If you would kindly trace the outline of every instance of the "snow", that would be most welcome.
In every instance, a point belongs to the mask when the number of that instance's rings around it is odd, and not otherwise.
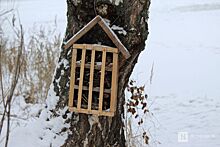
[[[64,34],[65,29],[66,25],[66,11],[65,13],[66,5],[66,1],[64,0],[45,0],[47,1],[39,0],[14,0],[6,1],[2,0],[4,1],[0,1],[0,12],[4,10],[8,10],[13,8],[15,10],[16,20],[17,21],[20,19],[23,26],[25,35],[28,35],[30,30],[31,31],[34,29],[39,30],[36,28],[41,27],[41,25],[48,27],[46,28],[48,29],[57,29],[58,32],[62,32]],[[6,26],[2,29],[4,30],[8,30],[8,33],[11,33],[11,26]],[[11,21],[13,16],[13,14],[12,13],[7,21]],[[19,18],[17,16],[18,14]]]
[[[118,32],[119,34],[123,34],[124,36],[128,34],[127,33],[124,29],[123,27],[119,27],[119,26],[114,25],[110,28],[113,30],[119,31]]]
[[[88,119],[90,126],[94,126],[92,125],[98,123],[98,126],[101,130],[101,123],[100,125],[98,116],[94,115],[90,115],[88,118]],[[91,127],[90,130],[92,129]]]
[[[96,62],[95,61],[96,65],[101,66],[102,64],[102,62]]]
[[[146,85],[146,92],[149,96],[148,101],[148,105],[150,113],[144,116],[145,122],[143,127],[146,129],[150,137],[150,147],[157,147],[220,147],[220,119],[219,115],[220,111],[220,68],[220,45],[219,40],[220,28],[220,2],[217,0],[153,0],[151,3],[149,25],[150,32],[148,40],[146,42],[146,50],[142,52],[131,78],[137,81],[137,85]],[[53,91],[52,86],[46,104],[47,108],[45,110],[45,105],[36,105],[26,104],[21,97],[17,97],[13,104],[12,115],[17,114],[13,119],[12,128],[10,136],[9,147],[24,147],[28,146],[37,147],[59,146],[63,143],[67,136],[68,132],[59,133],[63,127],[69,127],[64,121],[62,116],[67,108],[59,111],[60,117],[53,118],[49,110],[53,109],[58,99]],[[0,1],[0,8],[5,9],[13,5],[19,10],[20,17],[26,32],[28,28],[32,28],[33,24],[40,25],[47,25],[51,27],[57,27],[63,34],[66,26],[66,2],[55,0],[36,0],[26,1],[17,1],[10,5],[4,1]],[[138,146],[145,146],[142,141],[142,137],[135,137],[131,140]],[[189,138],[184,142],[178,141],[178,132],[181,138],[181,131]],[[131,128],[134,136],[140,134],[142,127]],[[68,68],[69,64],[65,59],[62,63]],[[138,120],[133,120],[132,117],[128,117],[134,125]],[[151,68],[154,63],[153,76],[151,74]],[[90,123],[94,123],[95,119],[90,117]],[[2,141],[2,135],[0,141],[0,146],[4,145]],[[46,121],[48,117],[51,121]],[[118,3],[123,1],[117,0]]]
[[[54,91],[53,92],[54,87],[51,83],[50,91],[49,89],[47,100],[46,98],[46,105],[49,110],[50,110],[54,109],[59,99],[58,95],[57,97],[56,95]]]
[[[69,125],[64,123],[66,119],[62,119],[62,115],[65,114],[66,109],[67,111],[67,106],[65,109],[58,111],[59,117],[50,117],[52,116],[50,110],[53,109],[57,101],[57,99],[51,87],[47,101],[46,107],[42,105],[34,105],[28,106],[28,107],[30,111],[28,111],[28,118],[22,119],[22,121],[14,120],[13,121],[11,128],[14,128],[11,130],[10,137],[9,146],[24,147],[29,146],[38,147],[47,147],[51,145],[54,146],[61,146],[64,142],[67,137],[68,131],[62,132],[62,129],[65,128],[69,129]],[[18,112],[26,112],[20,108],[13,108],[13,109],[12,113],[22,117],[22,115],[26,116],[26,114],[18,114]],[[16,99],[19,103],[19,105],[13,105],[19,107],[27,107],[27,103],[26,105],[25,102],[21,103],[23,99],[22,96],[20,99]],[[70,118],[71,114],[68,114],[66,118]],[[0,142],[0,146],[4,146],[3,145],[4,142]],[[39,117],[38,118],[39,113],[38,110],[42,111]],[[0,140],[2,139],[4,138],[0,138]]]
[[[65,69],[69,68],[69,61],[66,59],[62,59],[58,64],[59,66],[63,65]],[[58,68],[59,68],[59,67],[58,66]]]
[[[131,78],[137,81],[139,85],[146,84],[146,91],[149,95],[148,104],[151,114],[147,120],[151,119],[146,125],[151,138],[150,142],[151,146],[166,147],[187,147],[191,146],[196,147],[205,147],[209,146],[216,147],[220,146],[220,124],[219,126],[220,119],[218,115],[220,112],[220,77],[219,79],[220,71],[220,51],[219,36],[220,16],[219,1],[215,0],[196,0],[192,1],[188,0],[180,1],[170,0],[166,1],[158,0],[154,0],[151,4],[149,24],[150,33],[145,51],[141,55],[135,68]],[[181,136],[181,132],[187,132],[188,140],[185,142],[178,141],[178,135]],[[152,81],[150,85],[151,69],[154,62],[154,67]]]
[[[113,1],[115,5],[120,5],[118,4],[123,3],[123,0],[110,0]]]
[[[146,146],[145,142],[144,144],[143,133],[146,132],[148,127],[145,127],[145,123],[152,119],[149,118],[150,113],[145,113],[145,110],[149,109],[147,107],[143,108],[143,103],[147,103],[147,99],[146,99],[145,95],[144,91],[138,92],[137,87],[139,87],[140,88],[136,81],[135,80],[131,86],[129,83],[129,89],[128,87],[125,91],[126,103],[124,106],[125,112],[125,117],[123,117],[123,119],[125,126],[124,130],[125,130],[124,134],[127,141],[127,145],[128,147],[132,147],[135,145],[139,147],[140,146]],[[131,98],[132,94],[134,95],[132,96],[137,96],[139,97],[144,96],[145,98],[141,101],[139,98],[138,102],[139,102],[137,106],[130,106],[126,105],[131,103],[129,102],[133,102],[135,105],[136,100],[132,99]],[[127,112],[128,108],[134,108],[136,112],[134,114]],[[133,93],[131,93],[131,89],[133,89]],[[142,121],[143,119],[143,123],[139,123]],[[150,135],[148,134],[147,134],[148,136]]]

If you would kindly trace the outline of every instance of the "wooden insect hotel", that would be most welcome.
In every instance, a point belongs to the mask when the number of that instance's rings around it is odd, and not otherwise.
[[[117,104],[118,70],[119,67],[118,62],[118,55],[120,51],[126,60],[131,55],[120,41],[116,35],[100,16],[97,16],[92,20],[69,40],[66,42],[65,46],[66,49],[72,47],[71,72],[70,80],[69,101],[69,110],[73,112],[91,114],[107,116],[114,116],[116,109]],[[109,39],[113,42],[116,47],[112,47],[96,44],[77,44],[76,42],[90,30],[96,25],[97,23],[102,30],[106,33]]]

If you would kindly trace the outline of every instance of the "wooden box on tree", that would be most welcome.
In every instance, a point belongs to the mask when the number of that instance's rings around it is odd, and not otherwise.
[[[118,55],[120,51],[126,60],[131,55],[120,41],[116,35],[100,16],[97,16],[92,20],[84,27],[78,32],[66,43],[65,48],[68,48],[72,46],[71,77],[70,75],[69,105],[69,110],[73,112],[90,114],[108,116],[114,116],[116,109],[117,104],[118,76]],[[97,23],[101,28],[107,35],[115,45],[117,47],[112,47],[96,44],[76,44],[76,40],[77,41],[96,25]]]

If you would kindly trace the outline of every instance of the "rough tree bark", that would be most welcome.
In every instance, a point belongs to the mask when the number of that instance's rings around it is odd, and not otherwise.
[[[128,82],[129,78],[136,63],[139,55],[145,47],[145,42],[148,35],[148,12],[150,4],[150,0],[85,0],[67,0],[67,20],[68,22],[64,42],[70,38],[93,18],[97,15],[99,15],[106,19],[110,20],[110,26],[115,25],[121,27],[123,27],[127,34],[119,34],[116,30],[115,33],[117,34],[121,41],[130,52],[131,56],[128,60],[124,60],[122,56],[119,53],[119,59],[120,67],[119,71],[118,92],[118,98],[117,111],[115,117],[108,117],[102,116],[98,117],[84,114],[72,114],[72,118],[66,121],[71,127],[69,128],[71,132],[68,137],[63,147],[78,147],[87,146],[106,147],[111,146],[124,147],[126,144],[123,127],[124,127],[122,118],[124,111],[123,107],[125,100],[124,90]],[[55,115],[58,109],[62,109],[68,105],[70,67],[66,68],[63,63],[56,70],[54,82],[54,90],[59,97],[59,101],[53,111]],[[94,30],[89,32],[89,34],[78,41],[82,43],[96,43],[100,40],[104,45],[115,46],[106,39],[106,35],[97,29]],[[70,49],[62,49],[59,60],[60,63],[64,58],[71,62],[71,54],[69,53]],[[89,120],[91,116],[93,120],[93,124]]]

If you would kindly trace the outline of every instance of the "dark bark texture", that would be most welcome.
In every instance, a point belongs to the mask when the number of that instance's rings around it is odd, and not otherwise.
[[[70,123],[70,133],[63,147],[84,147],[82,146],[91,147],[122,147],[126,146],[124,132],[123,128],[124,126],[122,119],[124,111],[123,106],[125,102],[124,88],[125,89],[135,64],[137,63],[138,56],[145,47],[145,42],[148,35],[148,12],[150,4],[150,0],[119,0],[120,4],[117,0],[67,0],[67,20],[68,22],[64,42],[69,39],[78,31],[97,15],[99,15],[106,19],[110,20],[110,26],[115,25],[123,28],[127,33],[126,35],[117,33],[119,31],[114,31],[124,45],[129,51],[131,55],[130,59],[125,60],[121,54],[119,54],[119,61],[120,67],[119,71],[118,92],[118,98],[116,115],[114,117],[96,116],[72,113],[72,118],[67,120],[66,123]],[[59,97],[59,101],[55,109],[51,110],[56,117],[56,111],[65,107],[68,105],[69,82],[70,72],[70,67],[66,68],[63,63],[56,70],[55,78],[53,83],[55,92]],[[103,31],[96,26],[95,28],[88,32],[88,34],[80,39],[77,43],[96,43],[101,42],[102,44],[114,47],[114,45],[108,38]],[[70,49],[62,49],[59,60],[60,63],[64,58],[71,62],[71,54],[69,54]],[[94,120],[92,124],[88,121],[92,117]]]

